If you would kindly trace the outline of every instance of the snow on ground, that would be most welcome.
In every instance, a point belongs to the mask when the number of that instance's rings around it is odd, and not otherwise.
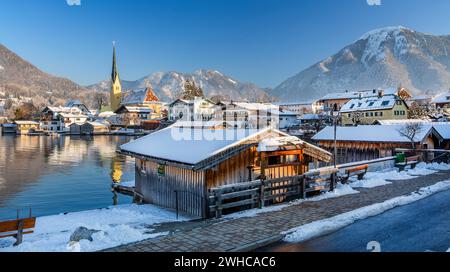
[[[342,196],[346,195],[360,193],[353,188],[373,188],[388,185],[392,183],[391,181],[406,180],[417,178],[417,176],[424,176],[436,173],[439,170],[450,170],[450,165],[442,163],[441,164],[437,163],[428,164],[424,163],[419,163],[415,169],[410,169],[401,172],[397,169],[391,169],[375,172],[367,172],[363,180],[359,181],[358,182],[357,177],[351,177],[349,185],[338,184],[338,185],[334,192],[329,192],[316,197],[304,200],[296,200],[289,203],[266,207],[262,209],[254,209],[228,215],[223,217],[227,219],[234,219],[248,217],[252,217],[262,213],[272,212],[281,210],[289,206],[299,205],[300,204],[307,201],[318,201]]]
[[[450,170],[450,164],[440,163],[433,163],[429,164],[421,163],[416,166],[432,170],[445,171],[446,171]]]
[[[415,169],[408,169],[405,171],[400,172],[396,169],[389,169],[384,171],[374,172],[368,172],[361,181],[357,180],[357,177],[350,177],[351,187],[356,188],[373,188],[386,185],[391,184],[390,180],[391,181],[412,179],[418,176],[424,176],[433,174],[441,170],[450,170],[450,165],[442,163],[433,163],[429,164],[425,163],[418,163]]]
[[[372,179],[357,180],[351,183],[350,186],[353,188],[373,188],[388,185],[392,183],[387,181],[386,180],[377,178],[374,178]]]
[[[365,219],[369,217],[375,216],[396,207],[406,205],[425,198],[433,194],[450,189],[450,180],[447,180],[428,187],[423,188],[416,192],[409,195],[397,197],[386,201],[382,203],[379,203],[365,207],[346,213],[330,218],[318,221],[292,229],[282,233],[285,235],[284,241],[294,243],[301,242],[336,231],[349,225],[350,225],[356,221]]]
[[[353,189],[348,185],[338,184],[336,189],[332,192],[328,192],[313,198],[296,200],[289,203],[277,205],[266,207],[262,209],[254,209],[227,215],[223,217],[226,219],[235,219],[242,218],[251,217],[255,216],[259,214],[273,212],[281,210],[287,207],[292,206],[298,205],[304,202],[319,201],[326,199],[330,199],[352,194],[358,194],[359,192]]]
[[[154,224],[166,222],[176,221],[176,216],[174,212],[151,205],[137,205],[131,204],[111,207],[106,209],[93,210],[37,218],[35,233],[29,235],[25,235],[23,244],[17,247],[12,246],[16,240],[13,238],[0,239],[0,252],[4,251],[19,252],[66,252],[80,251],[84,252],[95,251],[165,235],[168,233],[155,233],[151,234],[152,229],[147,228]],[[79,227],[83,227],[101,231],[92,235],[93,242],[83,240],[78,243],[69,243],[71,234]],[[180,221],[185,221],[190,219],[184,217],[180,217]]]

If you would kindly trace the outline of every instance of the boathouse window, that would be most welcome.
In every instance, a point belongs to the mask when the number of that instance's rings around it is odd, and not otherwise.
[[[279,156],[271,156],[273,157],[269,157],[268,160],[268,164],[269,166],[273,165],[277,165],[281,164],[281,157]]]

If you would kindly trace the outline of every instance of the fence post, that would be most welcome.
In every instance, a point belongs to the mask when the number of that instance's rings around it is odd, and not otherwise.
[[[259,207],[260,209],[264,208],[265,205],[264,196],[265,198],[264,193],[265,190],[264,185],[264,180],[261,180],[260,190],[259,195]]]
[[[222,217],[222,193],[220,191],[216,191],[215,193],[216,201],[216,219],[218,219]]]
[[[300,182],[300,195],[302,199],[305,199],[306,198],[306,194],[305,189],[306,189],[305,182],[305,177],[302,175],[299,180]]]
[[[332,175],[331,173],[330,187],[330,191],[334,191],[336,183],[337,175],[337,173],[333,173]]]

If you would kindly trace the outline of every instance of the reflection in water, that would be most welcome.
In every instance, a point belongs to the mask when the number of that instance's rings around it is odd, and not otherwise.
[[[114,202],[125,203],[131,203],[131,197],[117,196],[111,202],[111,182],[129,181],[134,179],[134,160],[116,153],[116,149],[120,145],[130,141],[131,137],[114,136],[76,137],[51,137],[3,135],[0,139],[0,220],[16,216],[16,209],[25,209],[32,208],[35,216],[106,207]]]
[[[122,171],[123,159],[121,156],[117,155],[118,156],[113,157],[111,161],[111,175],[110,173],[111,178],[114,183],[120,183],[123,173]]]

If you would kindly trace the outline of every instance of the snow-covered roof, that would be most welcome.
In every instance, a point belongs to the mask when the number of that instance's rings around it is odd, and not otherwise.
[[[245,121],[223,120],[198,121],[184,121],[180,120],[178,121],[172,125],[172,127],[181,128],[185,127],[186,128],[216,128],[221,127],[226,123],[228,127],[233,127],[236,125],[239,127],[243,127],[246,123]]]
[[[377,123],[381,125],[404,125],[410,123],[417,123],[430,124],[431,126],[432,122],[430,120],[414,119],[404,119],[400,120],[377,120]]]
[[[380,97],[371,97],[359,99],[353,99],[348,102],[341,108],[341,112],[344,113],[359,111],[365,111],[382,110],[391,109],[394,107],[397,100],[396,96],[392,95],[388,95]]]
[[[319,159],[319,160],[327,162],[331,161],[332,155],[331,153],[323,149],[308,143],[294,136],[283,136],[279,137],[275,137],[264,139],[259,142],[258,148],[258,152],[271,152],[283,150],[302,149],[305,154],[312,156]]]
[[[326,95],[320,99],[319,100],[319,101],[330,100],[349,99],[355,99],[360,97],[364,97],[377,96],[379,91],[377,90],[372,90],[368,91],[355,91],[351,92],[347,91],[345,92],[333,93]]]
[[[272,114],[278,114],[276,115],[283,116],[297,116],[298,114],[294,112],[285,110],[281,110],[281,111],[278,110],[274,113],[274,111],[272,111]]]
[[[110,124],[108,122],[99,120],[95,120],[97,121],[89,122],[91,121],[87,122],[86,123],[90,124],[95,127],[105,127],[105,128],[109,127]]]
[[[13,123],[4,123],[6,124],[2,124],[1,126],[11,128],[18,126],[17,125]]]
[[[38,125],[41,123],[34,121],[15,121],[15,124],[20,125]]]
[[[54,113],[81,113],[81,110],[79,108],[75,107],[64,107],[60,106],[56,107],[49,106],[44,109],[44,112],[48,110]]]
[[[450,92],[447,92],[443,93],[439,95],[432,99],[432,103],[436,103],[440,104],[445,103],[450,103]]]
[[[139,89],[131,90],[125,93],[121,104],[124,105],[131,105],[148,103],[153,102],[159,102],[159,98],[156,96],[151,88],[141,88]]]
[[[213,156],[225,151],[246,141],[262,137],[288,135],[280,131],[274,129],[268,128],[261,130],[239,129],[212,130],[206,129],[176,128],[171,126],[121,146],[120,150],[148,157],[192,165],[195,165]]]
[[[368,125],[370,126],[346,127],[338,127],[336,137],[338,141],[372,142],[396,142],[401,143],[410,142],[406,137],[402,136],[399,132],[405,125]],[[321,141],[334,141],[334,127],[326,127],[321,131],[314,136],[312,140]],[[422,141],[429,133],[432,126],[430,125],[425,125],[421,132],[416,135],[417,142]]]
[[[68,102],[67,101],[66,107],[70,107],[68,108],[74,107],[79,105],[83,105],[84,107],[84,104],[79,100],[72,100]]]
[[[168,106],[172,106],[180,102],[184,104],[191,105],[195,104],[197,102],[206,102],[214,105],[217,103],[215,103],[209,99],[199,98],[197,98],[194,100],[178,99],[169,104],[168,105]]]
[[[267,103],[257,103],[239,102],[234,102],[232,103],[238,107],[248,110],[261,110],[265,111],[274,110],[278,110],[279,107],[273,104]]]
[[[433,123],[433,125],[432,125],[437,132],[444,138],[442,139],[449,140],[450,138],[450,123]]]
[[[312,101],[306,101],[290,102],[280,102],[274,103],[274,105],[283,106],[311,106],[317,101],[310,100]]]
[[[65,113],[59,113],[60,116],[64,118],[88,118],[88,116],[83,114],[66,113]]]
[[[305,120],[317,120],[321,118],[322,117],[318,114],[304,114],[298,119]]]
[[[129,106],[122,106],[117,112],[118,112],[122,109],[124,109],[129,112],[132,113],[150,113],[154,111],[152,109],[147,107]]]
[[[107,112],[102,112],[97,115],[101,118],[106,118],[117,115],[113,112],[111,111],[105,111]]]
[[[432,98],[431,96],[425,95],[416,95],[418,96],[414,96],[408,100],[414,101],[429,100],[433,99]]]

